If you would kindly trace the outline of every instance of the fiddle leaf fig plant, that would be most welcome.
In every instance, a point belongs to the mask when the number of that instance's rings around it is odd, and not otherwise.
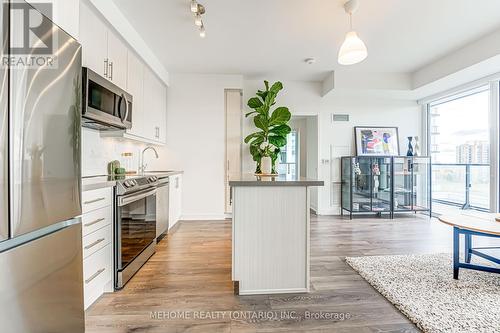
[[[244,142],[248,144],[253,159],[257,164],[256,173],[261,173],[261,161],[263,157],[270,157],[272,161],[272,173],[276,173],[275,167],[275,163],[278,158],[282,148],[287,144],[287,135],[292,131],[288,123],[291,117],[291,113],[287,107],[278,107],[273,110],[272,109],[276,103],[276,98],[278,94],[283,88],[282,82],[276,82],[269,88],[269,81],[264,81],[265,86],[265,90],[258,90],[255,97],[250,98],[247,104],[253,111],[246,113],[245,117],[253,116],[253,121],[255,126],[258,130],[250,134],[245,138]]]

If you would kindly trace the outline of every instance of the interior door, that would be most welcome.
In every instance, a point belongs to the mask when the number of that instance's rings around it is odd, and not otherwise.
[[[241,153],[242,131],[242,94],[241,90],[225,90],[225,97],[226,129],[226,166],[225,189],[225,209],[226,213],[232,212],[229,182],[230,178],[237,177],[241,172]]]

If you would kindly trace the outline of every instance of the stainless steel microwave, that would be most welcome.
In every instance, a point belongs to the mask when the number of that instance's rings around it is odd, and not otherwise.
[[[133,104],[133,96],[91,70],[83,66],[82,73],[83,87],[82,95],[83,99],[82,108],[82,126],[100,130],[107,130],[128,129],[132,127]]]

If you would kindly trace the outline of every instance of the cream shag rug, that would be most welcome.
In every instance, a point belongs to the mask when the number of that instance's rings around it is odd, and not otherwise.
[[[452,254],[434,254],[432,255],[376,256],[366,257],[347,257],[345,261],[424,332],[500,332],[500,274],[481,272],[464,269],[460,269],[459,280],[454,280],[452,274]],[[472,264],[476,260],[473,255]]]

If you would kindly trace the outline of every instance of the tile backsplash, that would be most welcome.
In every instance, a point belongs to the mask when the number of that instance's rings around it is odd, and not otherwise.
[[[107,163],[113,160],[119,160],[124,168],[125,162],[122,153],[132,153],[130,160],[130,164],[133,171],[137,171],[140,163],[140,155],[143,149],[150,145],[120,138],[101,137],[99,131],[86,128],[82,128],[82,176],[91,176],[107,174]],[[166,149],[161,146],[154,146],[160,157],[156,159],[153,151],[146,152],[145,161],[148,170],[168,170],[167,162]]]

